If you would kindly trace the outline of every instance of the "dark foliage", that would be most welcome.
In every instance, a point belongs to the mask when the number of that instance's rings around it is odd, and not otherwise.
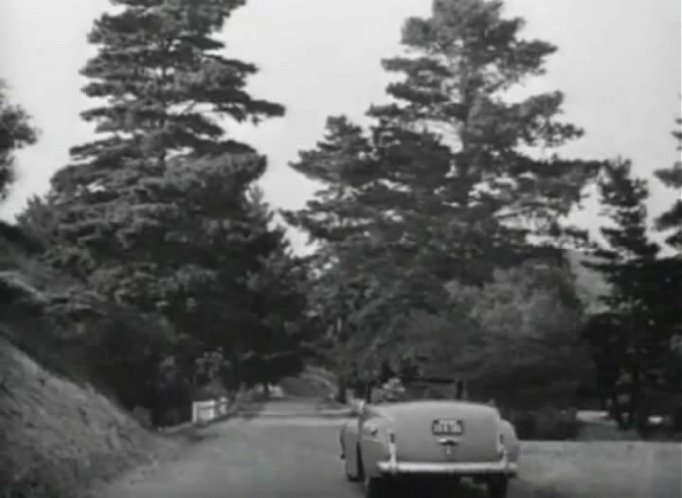
[[[96,124],[97,140],[72,148],[74,163],[55,173],[47,197],[33,200],[20,218],[21,229],[43,243],[42,260],[79,283],[76,302],[90,293],[99,300],[97,318],[88,318],[78,342],[85,364],[127,407],[151,408],[154,425],[167,422],[159,418],[169,407],[185,407],[202,386],[230,376],[240,384],[241,358],[246,354],[264,357],[297,350],[297,321],[305,306],[302,284],[307,276],[254,185],[266,170],[266,161],[248,146],[225,137],[220,120],[255,121],[283,114],[282,106],[252,97],[245,91],[248,76],[257,72],[254,65],[219,55],[224,46],[217,36],[232,11],[244,2],[236,0],[121,1],[116,14],[105,13],[96,21],[89,38],[98,50],[82,71],[89,80],[83,91],[98,101],[82,117]],[[207,355],[218,358],[208,374],[204,367]],[[272,363],[268,377],[277,378],[279,363]],[[287,374],[293,370],[289,365],[281,365]]]
[[[577,413],[575,409],[567,409],[561,410],[553,407],[534,411],[514,411],[503,413],[504,417],[513,424],[517,432],[518,437],[522,440],[542,441],[569,440],[575,440],[579,433],[582,426],[581,422],[577,418]]]
[[[600,273],[609,285],[610,292],[600,297],[607,309],[591,318],[583,332],[597,367],[599,390],[608,401],[612,411],[621,428],[635,428],[644,433],[651,413],[671,413],[670,400],[679,396],[682,379],[677,365],[682,359],[679,348],[682,320],[678,298],[682,293],[682,266],[678,257],[658,257],[660,247],[649,239],[645,201],[649,193],[645,182],[632,176],[629,162],[614,162],[606,167],[599,184],[602,206],[612,225],[601,229],[607,244],[596,251],[600,259],[587,265]]]
[[[369,109],[372,125],[366,130],[343,117],[329,118],[324,139],[290,166],[322,186],[304,209],[287,214],[288,221],[307,232],[319,248],[315,262],[318,281],[311,295],[314,314],[333,342],[329,355],[339,370],[362,380],[377,374],[383,361],[411,353],[421,343],[404,339],[405,330],[423,328],[421,339],[438,337],[437,344],[459,356],[463,349],[446,343],[447,329],[453,332],[447,341],[461,346],[477,333],[467,317],[453,316],[446,286],[450,282],[479,287],[492,279],[496,268],[515,268],[528,258],[542,258],[561,266],[560,238],[572,232],[558,222],[580,198],[582,189],[597,173],[600,163],[551,157],[539,158],[527,149],[549,149],[581,136],[581,129],[560,120],[563,96],[558,92],[536,95],[514,103],[505,92],[532,76],[543,74],[546,60],[556,48],[542,41],[524,39],[521,34],[522,20],[504,18],[500,1],[452,0],[435,2],[430,18],[408,20],[403,30],[403,43],[410,55],[384,60],[384,67],[402,78],[386,89],[393,103]]]

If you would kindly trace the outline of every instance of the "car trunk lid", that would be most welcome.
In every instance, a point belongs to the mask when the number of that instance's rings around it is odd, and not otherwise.
[[[497,446],[499,416],[497,410],[485,405],[463,402],[441,401],[421,402],[398,403],[381,408],[377,411],[391,420],[396,437],[397,454],[398,460],[417,462],[477,462],[492,461],[499,458]]]

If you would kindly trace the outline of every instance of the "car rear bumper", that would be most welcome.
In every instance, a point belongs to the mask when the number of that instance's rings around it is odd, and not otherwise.
[[[378,463],[378,469],[382,474],[401,475],[442,475],[473,476],[496,475],[503,474],[513,478],[517,473],[517,464],[504,457],[500,461],[488,462],[427,462],[383,461]]]

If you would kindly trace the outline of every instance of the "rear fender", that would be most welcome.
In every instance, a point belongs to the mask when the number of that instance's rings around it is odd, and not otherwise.
[[[377,465],[379,462],[387,459],[387,448],[385,443],[377,439],[363,437],[360,442],[359,447],[360,458],[362,459],[362,466],[365,477],[373,478],[380,477],[381,474]]]
[[[518,462],[520,454],[520,443],[514,428],[511,423],[506,420],[501,420],[501,424],[500,428],[502,436],[504,437],[504,445],[508,455],[509,461],[514,462]]]
[[[346,467],[350,476],[354,477],[358,477],[358,453],[357,449],[359,444],[358,435],[358,426],[357,421],[349,421],[342,427],[340,435],[341,455],[345,462]]]
[[[362,461],[362,466],[366,477],[379,477],[381,474],[377,465],[381,461],[388,459],[388,420],[383,417],[372,417],[364,420],[359,434],[359,450]]]

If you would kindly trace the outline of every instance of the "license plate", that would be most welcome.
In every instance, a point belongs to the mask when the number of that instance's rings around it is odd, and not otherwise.
[[[432,428],[433,434],[438,435],[462,435],[464,431],[463,423],[461,420],[447,419],[438,419],[433,421]]]

